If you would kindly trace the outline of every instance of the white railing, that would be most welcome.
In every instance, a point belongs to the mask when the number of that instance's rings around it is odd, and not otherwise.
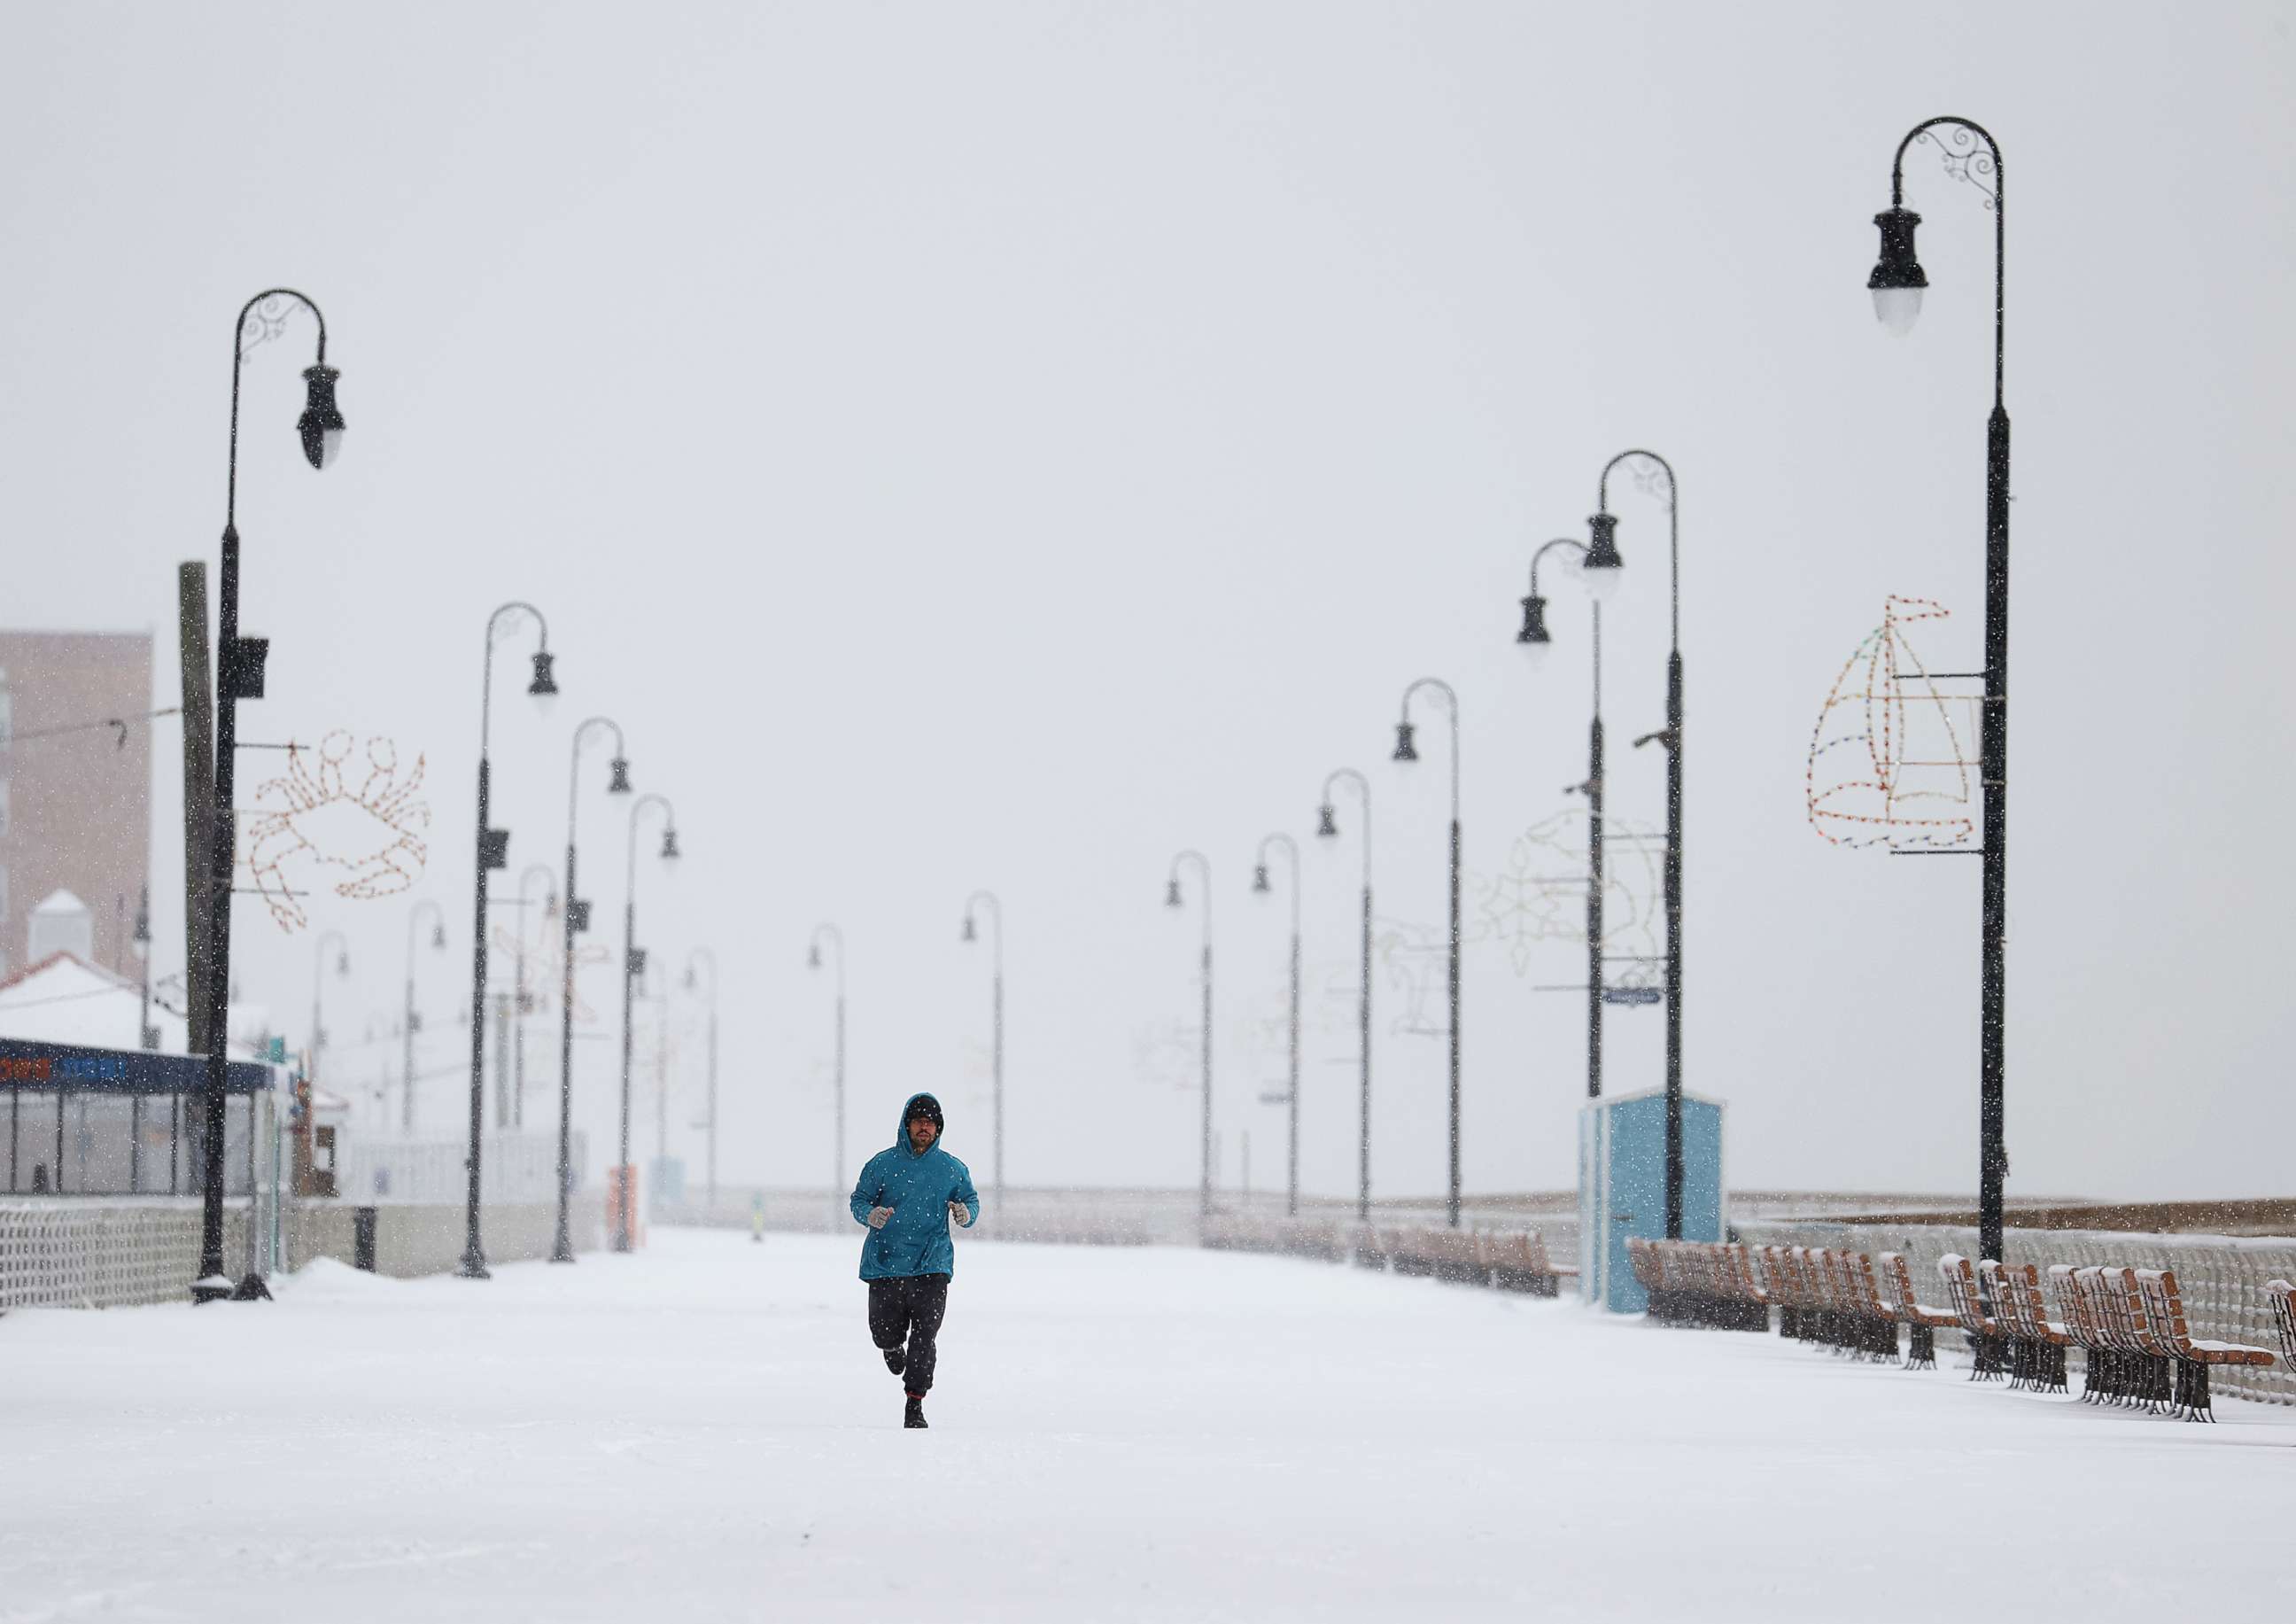
[[[0,1201],[0,1310],[36,1307],[111,1308],[186,1300],[198,1260],[201,1215],[197,1202],[168,1201],[134,1204],[65,1201]],[[246,1229],[244,1205],[227,1210],[225,1253],[227,1268],[234,1268],[243,1253]]]
[[[467,1202],[467,1138],[439,1141],[404,1141],[346,1135],[339,1162],[337,1186],[341,1202],[356,1204],[451,1205]],[[482,1136],[481,1200],[487,1205],[555,1202],[558,1142],[552,1134],[494,1133]],[[587,1157],[586,1136],[574,1134],[571,1163],[578,1185]]]

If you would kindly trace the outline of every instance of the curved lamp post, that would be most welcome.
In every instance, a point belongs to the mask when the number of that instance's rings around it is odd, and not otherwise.
[[[1606,552],[1616,561],[1615,519],[1608,511],[1607,487],[1611,472],[1627,463],[1637,487],[1664,500],[1669,519],[1669,641],[1665,727],[1634,740],[1636,749],[1654,741],[1663,743],[1668,755],[1668,825],[1662,875],[1662,898],[1666,928],[1665,973],[1666,1014],[1664,1221],[1666,1239],[1681,1239],[1683,1222],[1682,1049],[1682,980],[1683,726],[1684,677],[1679,640],[1678,480],[1669,463],[1657,453],[1638,448],[1621,452],[1604,465],[1598,485],[1598,512],[1588,519],[1592,541],[1590,554]]]
[[[707,1189],[708,1210],[714,1210],[718,1181],[718,970],[715,952],[708,947],[696,947],[690,951],[683,979],[684,988],[689,992],[697,990],[696,964],[708,965],[707,1073],[708,1124]]]
[[[422,1027],[415,999],[416,933],[424,908],[430,910],[433,923],[430,945],[434,951],[443,952],[447,947],[441,906],[433,899],[426,898],[418,901],[410,914],[407,931],[406,975],[405,980],[402,1031],[402,1135],[411,1137],[414,1127],[414,1101],[415,1080],[415,1036]]]
[[[1603,1096],[1603,1069],[1605,910],[1605,737],[1601,711],[1600,603],[1615,587],[1623,562],[1611,538],[1611,527],[1598,526],[1593,546],[1565,537],[1551,540],[1536,550],[1531,560],[1529,595],[1523,598],[1524,621],[1516,642],[1538,664],[1552,645],[1545,620],[1546,600],[1538,591],[1538,568],[1546,554],[1558,549],[1578,555],[1581,578],[1595,600],[1592,611],[1592,683],[1587,779],[1565,790],[1587,794],[1589,807],[1588,866],[1585,931],[1587,959],[1587,1087],[1590,1100]]]
[[[977,939],[974,912],[976,905],[986,903],[994,926],[992,996],[992,1077],[994,1111],[994,1181],[996,1209],[1001,1215],[1004,1210],[1004,972],[1003,932],[1001,902],[993,892],[985,890],[975,891],[966,903],[961,939],[970,944]]]
[[[1446,699],[1450,726],[1449,920],[1447,971],[1449,1022],[1448,1073],[1448,1174],[1447,1223],[1456,1229],[1461,1222],[1462,1174],[1461,1153],[1461,870],[1462,850],[1458,704],[1455,690],[1440,678],[1428,677],[1414,681],[1404,693],[1393,760],[1410,763],[1418,759],[1411,716],[1412,699],[1423,690],[1439,691]]]
[[[1326,775],[1316,835],[1328,840],[1339,836],[1332,793],[1335,783],[1349,780],[1357,787],[1364,808],[1358,1009],[1359,1059],[1359,1222],[1368,1223],[1371,1178],[1371,1127],[1372,1035],[1371,1014],[1373,913],[1370,789],[1367,778],[1358,770],[1344,767]]]
[[[624,1182],[617,1209],[617,1224],[611,1247],[619,1253],[632,1249],[631,1212],[634,1204],[630,1158],[632,1009],[635,985],[645,968],[645,951],[636,944],[635,909],[637,831],[647,809],[659,807],[664,816],[663,841],[658,856],[665,862],[678,859],[674,808],[668,798],[655,791],[639,796],[631,806],[627,827],[623,971],[619,1162]]]
[[[291,289],[274,287],[248,300],[234,321],[226,512],[219,577],[212,835],[209,857],[209,910],[205,1028],[209,1041],[201,1115],[203,1155],[201,1254],[191,1297],[198,1304],[226,1297],[268,1300],[269,1292],[252,1272],[235,1289],[223,1269],[223,1222],[232,901],[236,853],[235,800],[236,702],[263,698],[267,639],[242,636],[238,629],[241,544],[235,523],[236,477],[242,373],[249,316],[267,299],[291,299],[311,312],[318,329],[315,365],[304,370],[308,401],[296,426],[305,457],[315,469],[330,468],[338,458],[345,424],[333,394],[339,370],[326,365],[326,329],[323,314],[309,298]]]
[[[526,909],[533,906],[529,895],[529,883],[538,873],[545,881],[542,919],[545,925],[555,915],[558,906],[554,872],[546,863],[529,864],[521,874],[518,892],[520,918],[518,932],[514,939],[514,974],[516,985],[513,998],[514,1021],[512,1026],[513,1079],[512,1128],[522,1130],[525,1083],[525,1019],[537,1002],[529,989],[527,965],[529,952],[524,932],[527,928]]]
[[[590,717],[576,727],[570,742],[569,817],[562,905],[561,1057],[557,1213],[552,1262],[570,1264],[577,1260],[570,1239],[570,1195],[573,1181],[570,1134],[571,1054],[577,935],[589,930],[590,903],[580,898],[577,887],[577,837],[580,762],[584,743],[595,729],[611,730],[614,742],[608,793],[631,793],[624,734],[617,723],[605,717]]]
[[[835,961],[834,1047],[833,1072],[835,1155],[836,1171],[831,1187],[832,1201],[845,1182],[846,1103],[846,947],[840,928],[832,923],[818,924],[809,942],[808,962],[809,969],[817,970],[823,965],[822,945],[824,939],[833,944]]]
[[[490,826],[490,717],[493,653],[506,616],[530,615],[538,626],[539,644],[532,657],[532,678],[526,691],[546,715],[557,697],[545,617],[531,604],[515,601],[500,605],[488,619],[483,668],[474,877],[474,921],[471,1030],[472,1036],[466,1198],[466,1245],[457,1270],[462,1278],[488,1279],[481,1242],[480,1210],[484,1100],[485,1000],[488,980],[488,876],[492,871],[507,867],[510,832]]]
[[[1168,882],[1166,906],[1176,909],[1184,906],[1178,870],[1184,863],[1194,863],[1202,882],[1202,940],[1201,953],[1201,1185],[1200,1197],[1200,1216],[1208,1218],[1211,1210],[1214,1173],[1212,1144],[1213,1038],[1212,1023],[1213,982],[1211,890],[1208,858],[1190,849],[1174,857]]]
[[[2005,1142],[2005,904],[2009,568],[2010,422],[2005,406],[2005,178],[2000,148],[1989,132],[1967,119],[1946,115],[1919,123],[1900,142],[1892,163],[1891,207],[1874,218],[1880,232],[1880,254],[1868,280],[1879,319],[1895,334],[1911,331],[1928,281],[1915,253],[1915,236],[1921,217],[1903,207],[1903,160],[1909,145],[1924,136],[1939,147],[1948,173],[1980,188],[1995,219],[1996,270],[1992,407],[1988,420],[1987,460],[1983,699],[1980,710],[1981,806],[1980,1192],[1979,1202],[1980,1256],[2002,1256],[2004,1187],[2007,1163]]]
[[[1300,861],[1297,844],[1289,834],[1278,832],[1264,836],[1256,855],[1253,892],[1266,894],[1271,890],[1267,857],[1270,844],[1279,844],[1288,853],[1292,911],[1289,962],[1289,1081],[1285,1098],[1289,1110],[1287,1160],[1287,1217],[1298,1216],[1301,959]]]

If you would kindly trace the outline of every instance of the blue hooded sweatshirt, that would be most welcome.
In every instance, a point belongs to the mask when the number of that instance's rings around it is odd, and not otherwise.
[[[948,1203],[960,1202],[966,1210],[965,1227],[978,1220],[981,1202],[964,1164],[941,1148],[941,1138],[921,1154],[911,1146],[906,1124],[920,1101],[939,1104],[930,1094],[918,1094],[905,1103],[894,1145],[874,1155],[862,1169],[849,1206],[855,1220],[865,1226],[873,1207],[891,1207],[894,1213],[882,1228],[869,1232],[865,1240],[859,1275],[863,1281],[954,1273],[954,1252],[949,1232]]]

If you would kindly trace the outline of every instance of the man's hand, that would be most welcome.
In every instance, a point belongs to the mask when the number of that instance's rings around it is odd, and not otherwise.
[[[948,1202],[949,1218],[960,1227],[969,1227],[972,1220],[970,1210],[964,1203],[953,1200]]]
[[[879,1206],[872,1209],[867,1220],[869,1226],[873,1230],[882,1230],[894,1214],[895,1210],[890,1207]]]

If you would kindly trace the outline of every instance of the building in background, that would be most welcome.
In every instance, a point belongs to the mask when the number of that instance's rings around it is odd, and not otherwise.
[[[138,896],[147,878],[151,849],[152,642],[152,634],[0,631],[0,977],[20,970],[34,960],[31,941],[34,912],[65,893],[84,906],[89,959],[126,973],[134,964],[130,936]],[[50,917],[44,931],[62,923]]]

